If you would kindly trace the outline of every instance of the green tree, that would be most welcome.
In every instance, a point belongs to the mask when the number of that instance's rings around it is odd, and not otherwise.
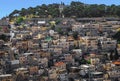
[[[17,15],[19,15],[20,11],[18,10],[14,10],[13,12],[9,14],[9,17],[13,17]]]
[[[64,34],[64,31],[63,33],[62,28],[57,28],[57,32],[62,35]]]
[[[7,36],[3,34],[1,36],[0,34],[0,39],[6,41],[10,40],[9,39],[9,36]]]
[[[120,38],[120,31],[118,31],[114,36],[113,34],[113,38],[117,40],[119,44]]]
[[[22,8],[20,14],[19,12],[20,16],[24,16],[28,14],[28,10],[24,8]]]
[[[18,17],[16,21],[17,24],[19,24],[25,20],[21,17]]]
[[[73,35],[74,39],[78,39],[78,32],[74,32]]]
[[[48,14],[46,15],[51,15],[53,17],[59,17],[59,4],[49,4],[48,7]]]

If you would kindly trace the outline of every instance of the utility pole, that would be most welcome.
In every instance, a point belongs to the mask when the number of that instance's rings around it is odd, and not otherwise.
[[[92,21],[90,21],[90,37],[92,37]]]

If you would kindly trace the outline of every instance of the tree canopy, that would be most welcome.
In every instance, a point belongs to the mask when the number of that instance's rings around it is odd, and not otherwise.
[[[72,1],[70,5],[61,4],[63,5],[63,9],[62,14],[66,17],[74,17],[72,16],[77,17],[96,17],[111,16],[120,17],[120,6],[118,5],[113,5],[115,4],[111,5],[99,4],[100,5],[96,4],[85,4],[78,1]],[[14,10],[11,14],[10,12],[9,17],[14,18],[12,17],[19,16],[30,16],[32,13],[33,17],[46,17],[50,16],[54,18],[55,17],[59,17],[60,15],[60,13],[59,8],[60,4],[54,3],[55,4],[50,4],[46,5],[46,4],[39,5],[35,7],[30,7],[27,9],[23,8],[20,10]]]

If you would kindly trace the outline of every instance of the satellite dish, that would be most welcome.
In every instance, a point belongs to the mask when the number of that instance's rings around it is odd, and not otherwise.
[[[54,34],[54,30],[50,30],[49,33],[51,36]]]

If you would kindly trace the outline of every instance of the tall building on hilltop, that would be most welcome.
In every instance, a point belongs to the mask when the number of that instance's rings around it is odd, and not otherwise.
[[[59,6],[60,17],[64,18],[63,10],[64,8],[64,3],[62,1],[61,4]]]

